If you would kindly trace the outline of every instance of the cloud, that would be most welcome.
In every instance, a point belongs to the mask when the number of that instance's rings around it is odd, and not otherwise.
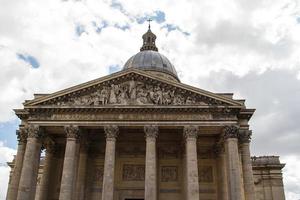
[[[273,69],[275,70],[267,70],[262,73],[254,72],[250,72],[244,76],[239,76],[229,71],[212,72],[209,77],[203,77],[199,78],[196,84],[211,91],[220,92],[234,92],[236,98],[246,99],[246,103],[247,107],[253,108],[257,109],[253,117],[250,122],[253,132],[252,153],[256,155],[272,154],[285,156],[292,155],[299,155],[300,151],[298,147],[298,141],[300,141],[300,128],[297,119],[300,119],[300,106],[298,102],[300,98],[300,81],[297,77],[297,70]],[[264,141],[270,141],[267,143]]]
[[[284,182],[285,186],[284,184],[286,195],[286,199],[293,200],[300,199],[300,174],[294,169],[298,169],[300,165],[300,157],[298,156],[283,156],[281,159],[286,165],[283,171]]]
[[[13,156],[16,154],[16,150],[6,147],[2,141],[0,141],[0,199],[3,200],[5,199],[7,191],[9,176],[10,171],[10,167],[5,164],[13,160]]]

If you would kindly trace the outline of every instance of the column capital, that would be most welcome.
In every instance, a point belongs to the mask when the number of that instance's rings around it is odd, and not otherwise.
[[[240,130],[239,133],[239,139],[240,143],[250,143],[252,134],[252,131],[250,130]]]
[[[147,138],[151,138],[156,139],[158,135],[159,130],[158,127],[159,126],[153,125],[147,125],[145,126],[144,127],[145,137]]]
[[[48,138],[45,138],[44,142],[44,146],[46,150],[47,153],[54,154],[56,152],[55,143],[50,137],[46,137]]]
[[[117,137],[119,133],[119,127],[115,125],[106,125],[108,126],[104,126],[105,135],[107,140],[115,140]]]
[[[24,143],[26,143],[27,139],[27,134],[28,136],[27,131],[28,130],[24,127],[20,127],[19,130],[16,130],[17,139],[19,143],[19,144]]]
[[[225,140],[231,138],[238,138],[239,132],[239,127],[237,126],[225,126],[223,130],[224,138]]]
[[[64,127],[64,128],[67,138],[78,139],[79,139],[80,135],[79,127],[76,125],[67,125],[65,126]]]
[[[199,128],[198,126],[184,126],[183,133],[186,140],[189,139],[197,139],[198,136]]]
[[[28,126],[27,129],[28,138],[35,138],[40,139],[42,138],[44,134],[43,129],[41,129],[39,125],[34,125],[32,124]]]

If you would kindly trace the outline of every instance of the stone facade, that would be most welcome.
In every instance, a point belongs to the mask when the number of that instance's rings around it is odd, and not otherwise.
[[[155,38],[149,27],[148,33],[143,36],[144,42],[141,52],[146,60],[153,55],[164,59],[152,61],[158,66],[144,66],[140,68],[133,58],[127,68],[119,72],[51,94],[35,95],[35,99],[24,101],[24,109],[16,109],[15,113],[21,120],[20,128],[17,132],[19,140],[18,151],[14,161],[8,164],[12,167],[7,196],[7,200],[127,200],[135,199],[156,200],[255,200],[284,200],[281,170],[284,165],[280,164],[278,157],[250,158],[250,145],[251,133],[248,123],[255,110],[246,108],[243,100],[232,99],[233,94],[217,94],[180,83],[174,68],[167,59],[158,53],[149,52],[157,49],[155,45]],[[41,151],[45,151],[45,157],[41,159]]]

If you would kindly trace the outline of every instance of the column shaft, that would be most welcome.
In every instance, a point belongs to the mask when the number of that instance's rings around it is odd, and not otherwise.
[[[188,126],[184,127],[184,134],[186,141],[186,180],[187,184],[186,189],[186,199],[189,200],[199,200],[199,186],[198,169],[197,148],[197,143],[198,127],[192,126]]]
[[[226,155],[223,147],[220,147],[220,148],[217,160],[218,166],[218,177],[219,179],[218,183],[219,191],[219,198],[217,198],[223,200],[227,200],[229,199],[228,194],[228,180],[227,178]]]
[[[37,194],[36,200],[47,200],[49,195],[48,193],[50,185],[49,185],[52,165],[53,163],[54,145],[52,141],[45,142],[46,152],[44,164],[42,176],[40,185],[40,189],[38,193]]]
[[[228,179],[229,191],[230,199],[239,200],[245,199],[242,196],[242,184],[241,173],[239,165],[240,160],[239,162],[238,143],[238,138],[237,140],[238,134],[238,128],[234,126],[229,126],[231,127],[225,127],[224,132],[225,130],[224,140],[225,138],[225,149],[227,156],[227,167]]]
[[[85,198],[85,191],[86,177],[87,159],[88,159],[87,148],[88,148],[86,142],[82,142],[80,145],[80,148],[79,163],[77,176],[76,191],[75,199],[80,200],[84,200]]]
[[[8,188],[6,199],[9,200],[17,200],[18,188],[20,180],[23,163],[24,156],[26,147],[26,143],[27,133],[25,128],[20,128],[19,132],[18,130],[17,132],[18,140],[19,140],[16,158],[15,159],[15,165],[13,171],[13,172]]]
[[[61,184],[59,199],[62,200],[72,200],[74,189],[74,184],[76,172],[76,155],[77,157],[76,152],[78,147],[79,129],[77,126],[66,126],[65,129],[67,136],[64,161],[63,168]]]
[[[145,172],[145,200],[156,200],[157,198],[157,168],[156,147],[156,139],[158,135],[158,127],[156,126],[145,126],[144,129],[146,136],[146,156],[145,165],[146,163]]]
[[[105,153],[104,174],[103,180],[102,195],[102,200],[113,200],[114,196],[114,179],[115,161],[115,157],[116,139],[118,132],[118,127],[116,126],[106,126],[104,128],[106,136],[106,148]]]
[[[39,164],[40,157],[41,143],[41,139],[40,141],[41,134],[40,130],[38,126],[30,126],[28,130],[28,137],[26,147],[23,164],[19,186],[18,191],[18,195],[17,199],[20,200],[34,200],[35,197],[37,180]]]
[[[255,200],[254,178],[253,177],[252,165],[250,151],[250,145],[251,131],[247,130],[240,132],[240,137],[242,153],[242,163],[243,175],[244,183],[245,199],[248,200]]]

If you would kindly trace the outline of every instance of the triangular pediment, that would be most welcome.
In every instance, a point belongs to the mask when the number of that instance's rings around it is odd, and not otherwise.
[[[177,105],[217,106],[244,106],[241,102],[234,100],[230,98],[203,90],[158,76],[154,74],[136,69],[132,69],[119,72],[82,84],[63,90],[51,94],[39,96],[32,100],[24,102],[25,107],[47,106],[64,107],[88,107],[120,105],[120,106],[141,105],[156,105],[160,106]]]

